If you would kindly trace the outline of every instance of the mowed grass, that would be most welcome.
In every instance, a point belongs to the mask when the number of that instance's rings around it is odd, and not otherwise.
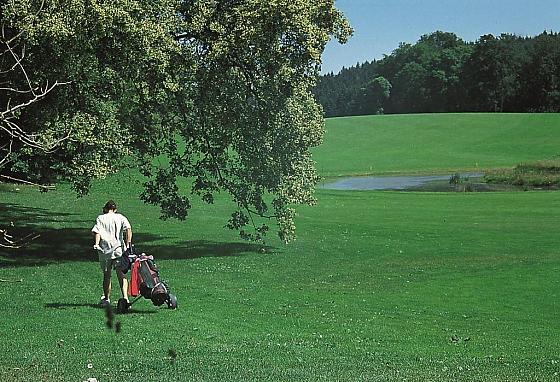
[[[560,115],[555,113],[543,114],[503,114],[463,113],[461,114],[432,114],[388,115],[332,118],[327,120],[324,144],[315,150],[315,157],[319,171],[325,176],[407,173],[451,173],[458,170],[479,171],[490,168],[512,167],[520,162],[533,161],[558,157],[558,147],[560,143]]]
[[[0,334],[0,381],[82,381],[94,376],[99,381],[145,380],[150,381],[518,381],[555,381],[560,371],[559,339],[560,241],[557,229],[558,192],[462,193],[349,192],[318,190],[318,206],[299,208],[297,241],[286,246],[271,237],[266,246],[239,241],[235,233],[222,228],[232,205],[222,196],[214,206],[196,205],[188,222],[158,221],[158,210],[138,202],[139,180],[134,174],[124,174],[96,183],[90,195],[78,200],[65,185],[45,194],[26,187],[4,187],[0,194],[0,220],[42,235],[34,244],[20,251],[0,254]],[[132,314],[114,316],[122,328],[119,334],[107,328],[104,311],[94,306],[100,298],[100,272],[91,249],[90,227],[107,198],[115,198],[134,226],[136,247],[154,254],[163,275],[179,298],[179,309],[156,308],[143,298],[134,305]]]

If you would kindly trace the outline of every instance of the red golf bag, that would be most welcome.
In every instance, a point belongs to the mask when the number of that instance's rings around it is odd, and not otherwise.
[[[151,300],[154,305],[159,306],[166,302],[170,308],[175,308],[177,304],[175,296],[169,293],[169,287],[160,279],[158,269],[154,261],[153,256],[142,253],[141,255],[137,256],[132,264],[131,281],[130,283],[129,294],[134,297],[140,295],[145,298]]]

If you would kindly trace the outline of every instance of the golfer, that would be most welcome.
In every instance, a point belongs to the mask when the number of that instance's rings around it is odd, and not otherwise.
[[[132,231],[131,226],[128,220],[124,215],[117,213],[117,204],[110,199],[103,208],[103,214],[98,216],[96,222],[92,230],[94,237],[94,249],[98,251],[99,262],[103,275],[103,295],[100,303],[101,307],[110,305],[111,282],[111,271],[115,268],[123,298],[128,302],[128,281],[120,267],[121,259],[124,252],[131,245],[132,237]]]

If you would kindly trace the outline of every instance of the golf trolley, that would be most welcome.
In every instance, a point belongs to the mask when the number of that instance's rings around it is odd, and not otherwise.
[[[168,286],[159,276],[159,271],[154,261],[153,256],[142,253],[139,255],[136,254],[132,245],[130,248],[126,250],[121,261],[121,269],[125,274],[131,269],[131,280],[129,286],[129,296],[136,297],[133,301],[128,302],[123,298],[119,299],[116,310],[120,313],[126,313],[135,302],[142,297],[151,301],[156,306],[160,306],[166,303],[169,309],[177,309],[177,297],[171,293]]]

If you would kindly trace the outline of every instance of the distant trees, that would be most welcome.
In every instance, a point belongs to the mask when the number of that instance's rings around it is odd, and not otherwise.
[[[366,114],[384,114],[384,104],[388,98],[389,99],[392,86],[390,82],[385,78],[383,76],[379,76],[370,82],[363,88],[362,88],[364,96],[365,101],[365,110],[364,110]]]
[[[560,112],[560,35],[557,33],[547,33],[545,32],[531,40],[530,50],[530,54],[531,59],[527,61],[523,67],[523,74],[519,80],[520,84],[519,95],[519,102],[523,104],[528,111],[541,111]]]
[[[520,80],[524,75],[523,70],[530,58],[526,39],[511,35],[504,34],[497,38],[492,35],[485,35],[480,38],[475,45],[472,53],[465,63],[463,70],[463,83],[465,91],[465,97],[464,108],[476,111],[516,111],[522,107],[516,98],[519,94],[520,86]]]
[[[377,76],[377,61],[362,63],[348,69],[344,68],[337,74],[330,73],[324,76],[320,76],[316,85],[313,90],[316,99],[323,107],[325,112],[328,116],[345,115],[357,115],[366,114],[364,106],[363,93],[362,89]]]
[[[522,37],[510,34],[481,36],[476,42],[465,42],[453,33],[437,31],[423,36],[414,44],[402,44],[389,55],[364,69],[365,65],[344,69],[337,75],[322,76],[318,86],[313,90],[317,100],[323,105],[326,116],[372,114],[379,111],[371,107],[372,94],[365,92],[376,78],[383,78],[388,84],[391,93],[382,103],[382,109],[386,113],[481,111],[493,112],[560,111],[560,34],[546,32],[534,37]],[[331,93],[339,97],[329,97],[323,90],[328,88]]]
[[[458,98],[457,89],[461,68],[463,63],[470,53],[471,47],[452,33],[437,32],[421,37],[416,45],[403,44],[389,56],[379,62],[379,73],[389,80],[393,86],[391,97],[387,105],[387,112],[394,113],[421,112],[437,112],[457,109]]]

